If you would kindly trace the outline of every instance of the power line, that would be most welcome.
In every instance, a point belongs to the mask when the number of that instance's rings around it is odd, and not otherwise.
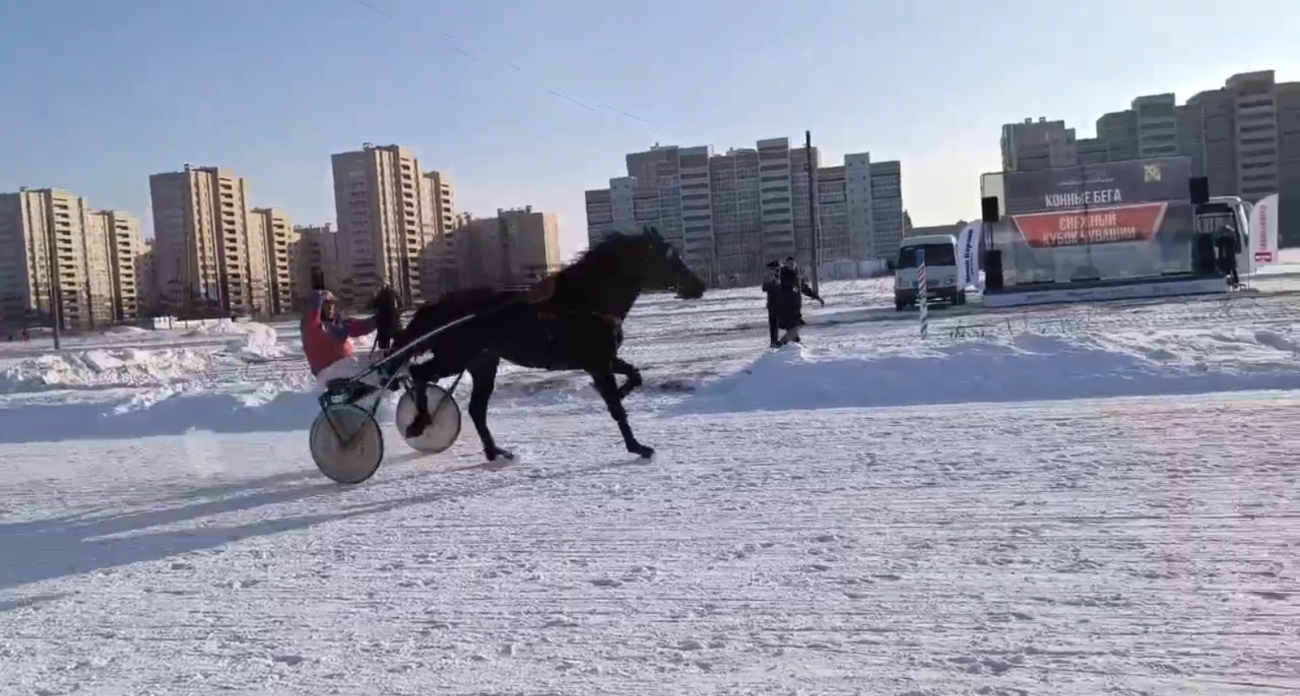
[[[514,75],[519,80],[548,95],[594,113],[610,113],[634,122],[661,140],[669,142],[685,142],[661,131],[650,121],[615,105],[604,102],[594,105],[551,87],[532,77],[521,67],[508,61],[490,59],[465,49],[454,34],[439,30],[438,34],[448,41],[451,49],[472,61],[499,68],[503,68]],[[379,7],[368,0],[349,0],[353,3],[374,13],[400,23],[399,17]]]

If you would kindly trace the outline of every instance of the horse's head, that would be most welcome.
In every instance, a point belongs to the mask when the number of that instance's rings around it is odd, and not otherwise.
[[[656,229],[646,226],[639,235],[628,235],[631,241],[629,245],[635,256],[635,264],[641,269],[643,281],[648,289],[673,289],[683,299],[696,299],[702,297],[708,286],[686,264],[677,250],[660,235]]]

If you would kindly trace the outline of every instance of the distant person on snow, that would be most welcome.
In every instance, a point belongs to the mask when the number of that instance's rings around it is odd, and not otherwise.
[[[375,331],[375,320],[370,318],[343,319],[338,311],[335,298],[328,290],[317,290],[312,293],[302,316],[300,328],[303,350],[312,373],[316,377],[318,389],[323,392],[328,382],[333,379],[354,377],[362,372],[369,366],[366,360],[354,356],[353,338],[364,336]]]
[[[824,301],[804,280],[800,274],[794,257],[787,257],[778,271],[778,312],[779,328],[786,332],[779,340],[779,345],[785,345],[791,342],[801,343],[799,329],[804,323],[802,315],[802,297],[806,296],[817,301],[824,307]]]
[[[1229,277],[1231,286],[1235,287],[1240,284],[1237,262],[1237,255],[1241,253],[1243,246],[1240,233],[1231,225],[1222,225],[1215,232],[1215,241],[1218,254],[1218,264],[1220,271]]]
[[[779,276],[780,262],[774,261],[766,265],[769,276],[763,283],[761,287],[766,296],[766,304],[768,323],[770,347],[775,348],[781,346],[778,339],[779,327],[779,297],[780,280]]]
[[[393,338],[401,331],[400,302],[396,293],[389,283],[384,281],[370,303],[374,313],[375,332],[376,332],[375,346],[386,354],[390,348]]]

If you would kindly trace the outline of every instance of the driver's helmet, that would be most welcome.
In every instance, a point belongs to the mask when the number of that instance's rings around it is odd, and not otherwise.
[[[320,302],[320,307],[322,318],[326,317],[330,311],[336,309],[337,299],[331,292],[322,289],[319,294]]]

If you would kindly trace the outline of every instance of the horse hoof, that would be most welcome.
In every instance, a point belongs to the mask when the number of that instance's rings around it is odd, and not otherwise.
[[[643,459],[649,459],[653,457],[655,453],[654,448],[643,445],[638,445],[633,447],[629,447],[629,452],[637,455]]]
[[[500,458],[509,461],[515,460],[515,455],[511,452],[507,450],[499,448],[494,448],[485,452],[488,462],[493,462]]]
[[[427,416],[417,416],[415,420],[404,429],[404,437],[407,439],[412,439],[420,437],[431,422],[431,417]]]

